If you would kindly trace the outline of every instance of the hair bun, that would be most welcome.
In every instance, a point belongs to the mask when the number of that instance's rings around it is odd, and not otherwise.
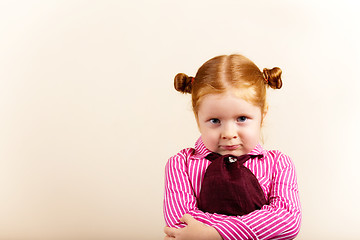
[[[175,77],[174,82],[174,86],[176,90],[182,93],[191,93],[192,89],[192,80],[193,78],[183,73],[178,73]]]
[[[281,77],[282,71],[280,68],[276,67],[271,69],[264,68],[263,71],[264,79],[265,81],[271,88],[276,89],[280,89],[282,86],[282,82]]]

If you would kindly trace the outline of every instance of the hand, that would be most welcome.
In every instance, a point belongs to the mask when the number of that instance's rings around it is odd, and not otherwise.
[[[163,228],[166,235],[164,239],[165,240],[175,239],[178,240],[222,240],[222,238],[215,228],[206,225],[195,219],[190,215],[188,214],[184,214],[184,215],[180,220],[180,221],[185,223],[188,225],[185,227],[180,229],[167,227]]]

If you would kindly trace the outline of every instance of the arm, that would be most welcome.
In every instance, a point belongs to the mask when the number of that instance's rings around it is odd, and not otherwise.
[[[272,177],[272,182],[269,199],[269,205],[265,205],[261,209],[240,217],[229,217],[215,225],[213,225],[218,231],[223,233],[222,235],[224,239],[294,239],[300,230],[301,213],[297,182],[294,165],[293,164],[289,157],[281,154],[274,166]]]
[[[178,154],[170,158],[167,163],[165,169],[165,181],[164,204],[164,215],[166,224],[170,227],[181,228],[187,226],[180,221],[180,220],[184,214],[188,213],[192,215],[194,214],[199,217],[205,219],[209,219],[209,214],[206,214],[197,209],[196,199],[192,184],[189,178],[187,166],[187,157],[190,153],[188,152],[191,150],[183,150]],[[207,223],[211,223],[209,220]]]
[[[165,239],[177,239],[181,240],[184,239],[188,240],[193,239],[200,240],[198,239],[211,240],[221,240],[222,238],[215,228],[211,227],[208,223],[207,225],[195,219],[189,214],[185,213],[195,213],[204,216],[206,219],[206,214],[198,210],[196,206],[196,198],[193,189],[193,185],[189,179],[186,160],[187,156],[186,150],[171,158],[170,158],[166,166],[165,177],[164,211],[165,220],[168,227],[165,227],[164,231],[166,235]]]
[[[191,215],[187,214],[185,214],[181,219],[181,221],[187,224],[187,226],[179,229],[175,228],[166,227],[165,226],[164,231],[166,235],[164,239],[165,240],[175,239],[182,240],[222,240],[222,238],[215,228],[206,225],[194,219]]]

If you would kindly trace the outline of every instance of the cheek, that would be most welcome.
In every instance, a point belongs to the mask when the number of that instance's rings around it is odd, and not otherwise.
[[[217,147],[218,143],[218,139],[217,134],[211,131],[204,131],[206,132],[202,132],[201,134],[204,145],[210,150],[215,151]]]
[[[248,128],[241,133],[242,138],[251,145],[256,144],[259,142],[260,138],[260,128],[258,126],[255,126]]]
[[[217,141],[218,138],[217,137],[215,133],[210,131],[205,131],[207,132],[202,133],[203,138],[207,139],[205,141],[210,143],[211,142]]]

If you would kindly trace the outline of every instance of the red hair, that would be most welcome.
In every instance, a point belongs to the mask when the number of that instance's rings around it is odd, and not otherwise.
[[[193,110],[196,116],[201,102],[202,97],[208,94],[220,94],[231,91],[240,97],[260,108],[262,113],[264,113],[267,107],[266,98],[266,88],[269,87],[276,89],[280,89],[282,85],[281,74],[282,73],[281,69],[277,67],[270,69],[263,69],[262,73],[257,66],[249,59],[239,54],[234,54],[232,55],[223,55],[212,58],[203,64],[198,70],[194,78],[182,73],[176,74],[174,81],[174,86],[177,91],[184,93],[190,93],[192,96],[192,102]]]

